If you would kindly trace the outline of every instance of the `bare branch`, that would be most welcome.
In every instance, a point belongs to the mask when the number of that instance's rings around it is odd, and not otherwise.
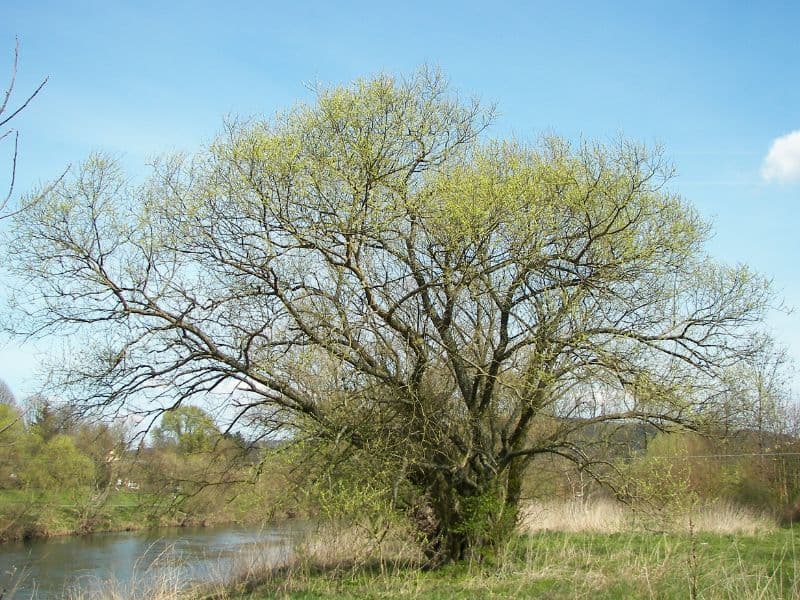
[[[5,114],[9,109],[9,102],[12,96],[16,82],[18,70],[19,50],[19,39],[17,38],[15,44],[12,71],[9,83],[4,94],[2,104],[0,104],[0,128],[4,127],[20,114],[41,91],[49,80],[49,76],[44,78],[31,94],[26,97],[21,104],[6,115]],[[5,212],[13,194],[16,180],[16,174],[19,144],[19,132],[12,129],[0,133],[0,141],[9,136],[13,135],[13,151],[11,168],[10,183],[4,199],[0,203],[0,220],[11,217],[24,209],[22,208],[9,214]]]

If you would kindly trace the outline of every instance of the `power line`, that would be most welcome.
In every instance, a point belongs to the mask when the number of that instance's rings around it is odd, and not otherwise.
[[[661,458],[674,460],[677,459],[702,458],[721,458],[744,457],[767,456],[775,457],[786,456],[800,456],[800,452],[763,452],[759,453],[748,453],[726,454],[687,455],[683,456],[652,456],[652,458]]]

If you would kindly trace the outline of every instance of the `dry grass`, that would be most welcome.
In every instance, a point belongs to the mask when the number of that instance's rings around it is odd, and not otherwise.
[[[717,502],[683,511],[659,512],[649,511],[645,508],[634,508],[609,500],[599,500],[591,502],[566,501],[533,502],[523,509],[520,530],[524,533],[551,531],[579,533],[617,533],[641,530],[687,531],[691,526],[695,531],[722,534],[735,534],[752,535],[775,531],[778,526],[775,519],[763,513],[759,513],[729,503]]]
[[[134,576],[124,582],[112,577],[106,579],[88,578],[79,581],[73,586],[65,590],[63,596],[69,600],[175,600],[181,596],[184,586],[179,565],[171,559],[174,549],[169,546],[148,564],[138,561],[134,566]]]
[[[137,563],[134,567],[134,577],[124,582],[113,577],[106,579],[87,578],[64,592],[63,597],[72,600],[184,600],[200,598],[220,600],[238,597],[265,580],[267,574],[275,572],[288,564],[291,551],[290,545],[283,546],[250,544],[231,555],[212,557],[205,566],[206,572],[200,573],[203,583],[192,583],[190,578],[199,574],[195,571],[192,576],[188,565],[183,563],[173,548],[167,548],[149,564]]]
[[[309,532],[295,547],[292,563],[296,566],[301,564],[310,565],[324,569],[335,568],[342,565],[359,565],[369,563],[411,564],[422,560],[419,547],[410,531],[398,526],[387,526],[377,530],[363,525],[339,526],[332,524],[323,524]]]
[[[768,515],[728,503],[716,503],[700,508],[692,513],[693,526],[698,531],[721,534],[734,534],[753,535],[775,531],[779,528],[776,520]]]
[[[530,533],[544,531],[610,533],[620,532],[631,527],[631,514],[623,505],[606,500],[589,503],[573,501],[532,502],[522,510],[522,517],[520,525],[520,531]]]
[[[284,552],[276,552],[275,548],[252,545],[213,567],[205,576],[205,582],[187,588],[185,572],[167,550],[149,565],[137,565],[137,575],[131,583],[122,583],[112,578],[105,580],[83,580],[79,587],[67,590],[63,596],[71,600],[186,600],[196,598],[219,600],[244,597],[260,585],[308,577],[313,573],[326,572],[331,574],[355,571],[367,565],[385,573],[395,572],[410,565],[419,563],[419,551],[411,536],[405,531],[395,527],[375,531],[366,526],[338,526],[326,524],[308,530],[291,550],[287,547]]]

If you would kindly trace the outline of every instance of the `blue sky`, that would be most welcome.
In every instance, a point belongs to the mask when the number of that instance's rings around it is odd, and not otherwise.
[[[10,70],[15,35],[22,44],[16,98],[33,89],[45,74],[52,78],[42,93],[15,124],[21,133],[17,191],[22,192],[99,149],[117,155],[133,176],[143,173],[147,160],[167,151],[195,149],[213,137],[226,114],[270,114],[310,97],[309,82],[340,83],[381,71],[408,73],[423,63],[441,66],[457,90],[497,104],[499,117],[490,135],[533,140],[542,132],[605,140],[621,135],[640,141],[662,144],[679,172],[671,186],[714,222],[715,236],[708,249],[721,261],[746,263],[773,279],[778,296],[800,309],[797,231],[800,224],[800,135],[789,136],[800,129],[800,36],[796,34],[800,8],[797,3],[691,2],[570,3],[566,2],[229,2],[33,2],[7,2],[0,21],[0,83]],[[35,389],[35,373],[37,348],[6,341],[0,347],[0,376],[22,397]],[[778,337],[800,360],[800,314],[774,314],[769,320]],[[0,161],[10,155],[8,145],[0,148]],[[6,169],[0,169],[0,187],[6,187]]]

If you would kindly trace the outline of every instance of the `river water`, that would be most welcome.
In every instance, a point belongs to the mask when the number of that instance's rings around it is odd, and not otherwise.
[[[293,541],[304,528],[299,522],[261,528],[235,526],[161,529],[138,532],[106,533],[4,544],[0,545],[0,587],[2,600],[36,598],[103,597],[112,590],[121,597],[148,598],[153,590],[168,581],[171,586],[229,579],[231,575],[254,563],[278,564],[288,558]],[[83,591],[80,597],[71,592],[77,589]]]

